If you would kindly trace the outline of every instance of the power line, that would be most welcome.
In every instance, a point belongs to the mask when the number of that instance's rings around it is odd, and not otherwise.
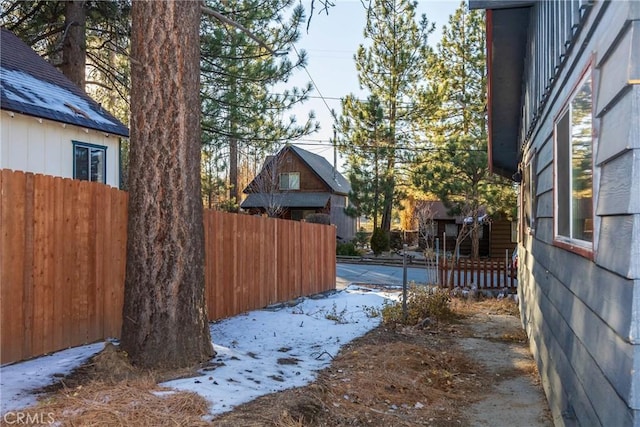
[[[337,122],[337,118],[333,110],[329,107],[327,102],[313,78],[307,68],[306,65],[302,65],[302,67],[309,78],[311,82],[318,92],[318,94],[323,101],[326,107],[336,122]],[[298,59],[302,59],[300,54],[293,41],[289,42],[292,47],[298,58]],[[278,21],[283,25],[279,16]]]
[[[408,150],[426,152],[487,152],[487,149],[475,149],[471,148],[465,149],[458,148],[454,149],[431,147],[421,147],[397,145],[398,146],[386,146],[364,145],[359,145],[358,148],[369,149],[387,149]],[[301,145],[326,147],[328,148],[334,146],[330,141],[309,139],[297,139],[299,140],[292,141],[292,143]]]

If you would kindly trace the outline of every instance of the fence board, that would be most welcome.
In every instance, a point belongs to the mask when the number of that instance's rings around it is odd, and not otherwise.
[[[515,279],[510,277],[506,262],[493,260],[479,260],[459,259],[457,265],[450,260],[442,261],[438,269],[438,274],[440,278],[440,282],[449,287],[468,287],[475,285],[480,289],[499,289],[506,288],[513,289],[517,287],[517,283]],[[449,273],[451,273],[451,281],[449,282]]]
[[[64,206],[64,184],[62,178],[55,178],[52,182],[53,189],[49,191],[54,195],[54,208],[51,212],[53,219],[52,229],[50,235],[53,240],[52,245],[54,252],[55,259],[52,259],[53,293],[53,336],[51,344],[51,350],[64,347],[64,337],[65,321],[64,317],[65,303],[65,281],[66,273],[64,270],[63,258],[65,249],[64,242],[65,235]]]
[[[23,325],[25,338],[23,342],[23,354],[33,354],[33,343],[34,297],[34,231],[33,227],[34,221],[34,176],[30,174],[26,176],[25,185],[25,196],[24,213],[25,217],[24,226],[24,252],[23,275]]]
[[[68,347],[120,335],[125,279],[127,225],[127,193],[99,184],[0,169],[0,363],[8,363]],[[205,248],[205,292],[210,320],[216,320],[293,298],[335,288],[335,228],[293,221],[204,211]]]
[[[25,225],[25,213],[26,178],[23,174],[14,177],[10,172],[2,170],[1,208],[2,220],[2,255],[0,273],[2,282],[0,286],[3,308],[0,312],[2,329],[0,336],[2,344],[1,351],[2,360],[17,360],[27,357],[23,352],[24,333],[23,304],[23,284],[25,237],[24,233]]]
[[[45,316],[49,318],[49,311],[40,309],[42,307],[51,306],[48,303],[49,294],[48,289],[50,285],[46,278],[46,264],[48,256],[48,238],[47,219],[51,217],[43,214],[49,208],[48,204],[47,187],[41,183],[42,175],[36,175],[34,178],[34,197],[33,236],[34,248],[33,271],[33,322],[32,345],[32,352],[37,354],[46,352],[46,345],[45,341],[47,336]]]

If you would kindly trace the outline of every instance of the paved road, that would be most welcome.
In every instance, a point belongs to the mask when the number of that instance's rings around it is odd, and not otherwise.
[[[403,277],[403,268],[394,266],[368,265],[358,264],[338,263],[336,273],[336,285],[337,289],[342,289],[352,283],[366,283],[375,284],[402,285]],[[408,283],[412,281],[419,283],[427,283],[427,272],[425,268],[417,268],[407,268],[407,279]]]

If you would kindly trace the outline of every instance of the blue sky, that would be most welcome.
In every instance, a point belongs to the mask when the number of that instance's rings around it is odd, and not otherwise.
[[[306,50],[308,58],[307,69],[317,88],[308,102],[292,111],[299,121],[304,121],[309,110],[314,110],[321,127],[320,131],[301,140],[297,145],[309,151],[325,156],[329,161],[333,163],[333,149],[328,145],[333,135],[333,120],[329,108],[335,109],[338,116],[340,115],[340,98],[350,93],[354,93],[365,98],[367,94],[359,89],[357,74],[353,57],[359,45],[364,43],[363,32],[366,16],[362,3],[358,0],[335,0],[336,5],[329,10],[329,14],[318,14],[317,7],[308,32],[304,31],[300,41],[296,44],[297,50]],[[430,37],[429,44],[435,47],[440,38],[442,28],[460,4],[460,0],[420,0],[418,2],[417,17],[425,13],[429,21],[436,23],[436,30]],[[299,70],[289,83],[293,85],[302,86],[311,79],[304,70]],[[307,12],[310,2],[305,0],[303,4]],[[338,159],[338,169],[342,171],[342,160]],[[325,101],[319,98],[321,93]]]

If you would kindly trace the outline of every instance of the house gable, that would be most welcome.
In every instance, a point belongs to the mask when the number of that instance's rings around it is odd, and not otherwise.
[[[277,216],[287,219],[304,219],[308,213],[322,213],[329,214],[331,222],[337,227],[337,236],[348,241],[354,237],[356,229],[356,219],[347,215],[345,209],[348,204],[348,194],[351,188],[347,180],[331,166],[325,158],[289,144],[276,155],[267,157],[260,172],[243,191],[248,196],[241,202],[240,207],[254,213],[275,212]],[[295,178],[287,182],[294,184],[294,188],[283,188],[283,174],[292,174]]]
[[[267,157],[260,172],[242,192],[247,193],[255,193],[264,191],[260,183],[277,178],[266,176],[273,172],[271,168],[275,168],[278,175],[282,173],[300,173],[300,189],[289,191],[310,192],[325,192],[347,196],[351,190],[350,184],[339,172],[335,171],[325,158],[292,145],[288,145],[276,155]],[[280,188],[275,188],[274,192],[279,192]]]
[[[291,150],[287,150],[282,153],[282,159],[279,164],[279,173],[300,173],[300,192],[331,192],[331,188],[326,184],[310,166]]]

